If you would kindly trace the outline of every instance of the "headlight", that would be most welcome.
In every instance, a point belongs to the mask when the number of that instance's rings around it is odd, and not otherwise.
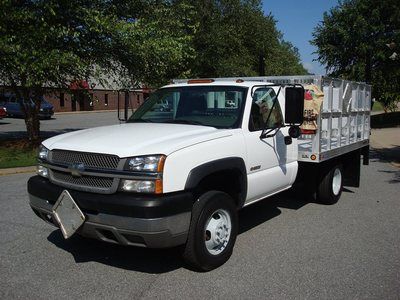
[[[134,180],[122,179],[120,185],[120,190],[127,192],[149,193],[155,193],[159,194],[162,193],[162,180],[159,179],[155,180]]]
[[[38,154],[38,158],[42,160],[48,160],[48,158],[49,150],[45,147],[42,145],[39,147]]]
[[[37,167],[37,174],[43,177],[47,178],[49,177],[48,173],[48,169],[46,167],[39,165]]]
[[[127,158],[124,168],[125,171],[140,172],[149,172],[162,174],[164,168],[164,164],[166,157],[165,155],[150,155],[148,156],[142,156]],[[119,190],[127,192],[148,193],[152,193],[159,194],[163,193],[163,184],[162,179],[158,176],[155,178],[151,176],[150,178],[142,179],[121,179]]]
[[[132,171],[137,171],[142,172],[140,171],[149,172],[162,172],[163,170],[164,165],[165,157],[164,155],[152,155],[150,156],[144,156],[128,158],[125,165],[125,170]]]

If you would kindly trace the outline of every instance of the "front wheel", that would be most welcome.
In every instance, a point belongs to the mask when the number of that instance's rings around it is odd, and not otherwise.
[[[225,263],[231,256],[236,239],[238,227],[238,221],[236,207],[232,198],[228,194],[217,191],[210,191],[203,194],[196,202],[193,207],[192,216],[188,237],[183,256],[186,262],[197,269],[204,271],[209,271]]]
[[[340,198],[343,186],[343,174],[341,165],[337,165],[330,169],[325,169],[320,178],[318,186],[317,193],[318,201],[324,204],[333,204],[337,202]]]

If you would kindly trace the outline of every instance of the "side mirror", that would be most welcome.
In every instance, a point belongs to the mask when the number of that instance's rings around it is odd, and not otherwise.
[[[293,86],[289,86],[285,88],[285,123],[292,125],[301,125],[303,121],[304,107],[304,88],[300,85]]]
[[[293,125],[292,127],[291,125],[288,131],[289,136],[293,138],[297,138],[301,135],[301,131],[299,126]]]

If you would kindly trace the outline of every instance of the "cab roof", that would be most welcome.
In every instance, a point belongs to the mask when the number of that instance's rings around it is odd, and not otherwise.
[[[272,84],[274,83],[265,81],[257,80],[248,80],[237,78],[223,78],[219,79],[181,79],[175,80],[170,84],[163,88],[170,87],[176,87],[197,86],[234,86],[251,87],[255,85]]]

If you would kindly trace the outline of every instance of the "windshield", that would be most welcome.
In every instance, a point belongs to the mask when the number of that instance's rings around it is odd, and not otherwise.
[[[164,88],[154,92],[130,118],[127,122],[179,123],[177,124],[189,124],[209,126],[217,128],[238,128],[241,122],[243,110],[247,92],[247,88],[232,86],[204,86],[188,87],[184,87],[168,88]]]

